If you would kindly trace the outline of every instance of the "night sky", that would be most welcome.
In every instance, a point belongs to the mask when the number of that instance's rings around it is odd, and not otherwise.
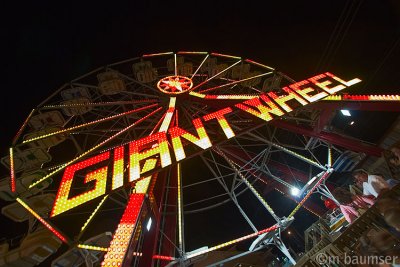
[[[1,117],[0,152],[2,156],[6,154],[12,138],[31,110],[63,84],[100,66],[149,53],[172,51],[207,51],[242,56],[274,67],[296,80],[307,78],[322,72],[329,71],[343,78],[359,77],[363,81],[355,93],[398,93],[400,86],[399,60],[400,56],[400,2],[393,0],[369,1],[356,0],[348,1],[311,1],[198,1],[192,2],[166,1],[94,2],[90,4],[83,1],[43,3],[39,1],[14,4],[2,4],[2,51],[3,81],[1,103]]]
[[[185,50],[218,52],[250,58],[274,67],[296,80],[306,78],[323,71],[331,71],[341,77],[358,77],[364,80],[361,88],[371,92],[394,91],[400,86],[398,66],[399,53],[400,3],[394,0],[366,1],[309,1],[305,4],[297,1],[269,1],[264,8],[256,1],[237,2],[233,1],[197,1],[194,5],[183,2],[158,1],[135,1],[103,4],[99,1],[93,4],[69,2],[62,6],[57,3],[27,2],[13,6],[8,3],[3,9],[2,21],[3,29],[3,76],[7,82],[3,86],[3,98],[1,122],[2,128],[1,140],[2,148],[0,152],[4,153],[12,137],[31,110],[61,85],[95,68],[121,60],[147,53]]]

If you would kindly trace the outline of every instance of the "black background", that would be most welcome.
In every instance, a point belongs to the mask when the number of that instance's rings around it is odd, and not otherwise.
[[[5,83],[2,87],[1,123],[2,131],[0,135],[3,155],[12,137],[32,109],[61,85],[95,68],[124,59],[147,53],[170,51],[205,51],[225,53],[252,59],[274,67],[298,80],[326,70],[345,78],[359,77],[365,81],[360,87],[371,92],[398,92],[400,75],[398,65],[399,53],[400,3],[394,0],[368,1],[349,1],[195,1],[191,2],[167,1],[93,2],[29,2],[14,4],[3,4],[2,13],[3,72]]]

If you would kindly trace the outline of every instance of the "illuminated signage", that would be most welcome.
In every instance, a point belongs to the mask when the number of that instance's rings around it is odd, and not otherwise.
[[[204,125],[211,121],[216,121],[227,139],[234,137],[235,133],[230,125],[227,115],[237,111],[252,115],[265,121],[269,121],[276,117],[280,117],[293,110],[288,102],[295,101],[301,106],[323,99],[361,81],[358,77],[347,82],[328,72],[293,84],[283,88],[284,95],[278,95],[273,92],[269,92],[208,114],[200,118],[193,119],[192,123],[195,129],[195,133],[191,133],[177,125],[171,128],[165,127],[165,129],[144,138],[132,141],[128,145],[119,147],[66,167],[61,182],[51,215],[53,217],[100,196],[106,194],[107,177],[111,176],[112,191],[124,185],[124,179],[130,183],[137,180],[156,167],[155,163],[159,158],[162,169],[187,157],[182,143],[182,139],[202,149],[210,148],[212,144]],[[95,181],[94,189],[70,198],[71,186],[77,172],[89,167],[97,169],[88,172],[84,179],[84,183]],[[160,85],[160,90],[168,90],[169,94],[173,93],[178,94],[184,91],[189,91],[192,86],[191,81],[184,79],[175,79],[168,77]],[[124,178],[124,167],[129,163],[128,177]],[[233,95],[227,95],[224,99],[238,99]],[[206,96],[192,91],[190,93],[200,97]],[[113,160],[112,168],[108,166],[108,160]],[[128,161],[124,162],[126,153]],[[144,167],[140,165],[145,162]]]

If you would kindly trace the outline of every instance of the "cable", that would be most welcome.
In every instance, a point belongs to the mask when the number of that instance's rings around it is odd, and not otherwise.
[[[337,30],[343,19],[343,17],[347,11],[350,1],[345,1],[346,3],[335,26],[335,27],[331,34],[327,44],[321,57],[316,67],[315,72],[318,72],[323,62],[323,60],[330,49],[331,44],[333,41],[333,39],[336,34]]]
[[[363,90],[366,90],[369,85],[376,75],[380,70],[396,47],[397,47],[400,42],[400,35],[395,41],[391,47],[387,51],[386,55],[383,56],[383,58],[378,65],[374,72],[369,77],[364,86]]]
[[[334,50],[331,55],[329,60],[327,60],[326,68],[329,68],[335,58],[335,56],[339,48],[343,42],[354,20],[364,0],[360,0],[357,7],[352,16],[349,23],[348,24],[342,35],[342,37]]]
[[[332,62],[335,58],[335,55],[340,47],[346,36],[364,0],[359,1],[357,7],[356,4],[357,0],[354,0],[348,8],[348,0],[345,6],[337,23],[332,33],[325,50],[317,66],[316,71],[318,71],[324,67],[326,68],[330,66]]]

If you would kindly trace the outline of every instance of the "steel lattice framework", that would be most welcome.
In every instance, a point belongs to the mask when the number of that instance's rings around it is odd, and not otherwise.
[[[78,250],[103,252],[102,264],[106,266],[160,266],[177,264],[186,265],[200,259],[203,254],[249,239],[255,239],[247,254],[275,244],[293,263],[294,261],[279,235],[294,221],[294,214],[302,207],[318,216],[323,212],[317,205],[306,201],[314,191],[331,196],[325,182],[334,170],[334,161],[347,149],[364,154],[380,155],[381,149],[373,145],[327,132],[323,127],[332,117],[332,111],[340,105],[350,106],[357,102],[357,108],[380,109],[382,101],[386,103],[384,109],[399,110],[399,96],[365,96],[344,94],[330,95],[361,81],[356,79],[346,82],[328,72],[297,83],[285,74],[258,62],[234,56],[202,52],[172,52],[145,55],[99,68],[64,85],[31,112],[14,139],[9,156],[1,160],[10,170],[10,185],[15,199],[67,245]],[[185,236],[185,217],[221,206],[227,203],[233,203],[251,230],[247,235],[234,237],[195,251],[188,251]],[[108,248],[85,243],[85,239],[94,234],[102,220],[101,212],[110,212],[114,219],[113,237]],[[248,191],[270,219],[262,228],[256,225],[243,207],[240,196]],[[292,213],[282,216],[265,199],[265,194],[274,189],[298,203]],[[29,206],[29,199],[33,194],[58,191],[52,212],[40,213]],[[45,173],[28,185],[27,191],[21,191],[17,185],[25,174],[39,169]],[[74,218],[77,209],[83,215],[72,226],[66,226],[69,217]],[[144,231],[150,218],[154,225],[151,231]],[[291,190],[299,190],[302,198],[289,195]],[[337,83],[336,87],[328,87],[327,79]],[[259,189],[266,184],[266,188],[262,194]],[[191,167],[185,167],[186,162],[191,162]]]

